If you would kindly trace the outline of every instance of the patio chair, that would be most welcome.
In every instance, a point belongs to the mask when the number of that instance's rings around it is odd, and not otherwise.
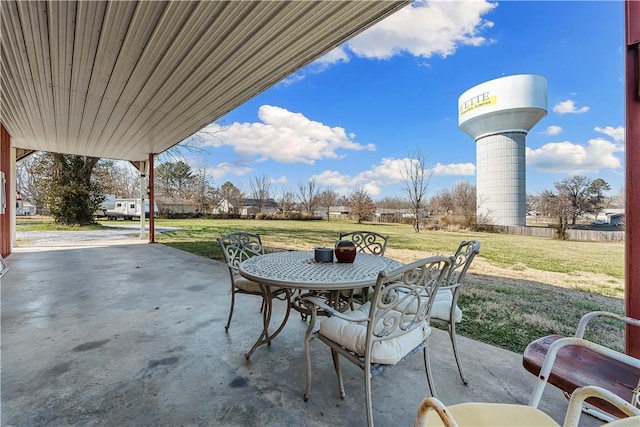
[[[263,315],[263,332],[252,348],[245,356],[248,358],[258,346],[266,342],[270,345],[270,337],[278,334],[284,326],[290,313],[290,291],[288,290],[253,282],[241,276],[238,271],[239,265],[248,258],[265,254],[260,235],[246,232],[232,232],[218,239],[226,260],[230,275],[231,285],[231,304],[228,318],[224,331],[228,331],[233,316],[236,294],[254,295],[262,297],[262,303],[260,311]],[[284,319],[278,330],[270,335],[268,331],[272,312],[272,300],[277,298],[288,301]]]
[[[388,240],[388,236],[383,235],[375,232],[367,231],[354,231],[350,232],[346,232],[340,233],[339,238],[341,240],[349,240],[353,241],[358,252],[363,252],[377,255],[384,256]]]
[[[514,404],[476,402],[468,402],[447,406],[436,398],[428,397],[421,402],[415,422],[414,427],[436,426],[459,427],[469,426],[478,427],[515,427],[519,426],[528,427],[536,426],[561,427],[554,419],[539,409],[524,405]],[[640,410],[609,391],[596,386],[585,386],[576,390],[572,396],[566,413],[563,425],[565,427],[578,427],[582,406],[586,398],[595,398],[605,400],[625,414],[623,418],[604,425],[608,427],[637,427],[640,423]]]
[[[456,324],[462,321],[462,311],[457,304],[458,298],[466,277],[467,272],[473,260],[480,250],[480,241],[462,241],[458,247],[454,255],[455,260],[450,269],[445,287],[441,286],[437,292],[431,318],[435,321],[446,323],[453,349],[454,355],[461,379],[465,385],[469,383],[464,373],[456,341]]]
[[[428,355],[427,341],[431,331],[429,322],[434,299],[426,296],[435,295],[439,286],[444,283],[452,258],[436,256],[417,261],[398,268],[388,273],[379,273],[372,299],[355,310],[339,312],[318,297],[305,297],[305,303],[311,312],[311,319],[305,335],[305,351],[307,371],[306,388],[303,400],[308,401],[311,391],[312,374],[311,357],[311,342],[316,338],[330,347],[334,365],[338,380],[340,398],[344,398],[345,394],[340,365],[340,356],[360,367],[364,372],[366,409],[368,425],[373,426],[373,417],[371,387],[371,378],[387,367],[393,366],[410,355],[422,350],[427,381],[432,396],[436,394],[432,378]],[[321,320],[316,331],[316,324],[319,308],[328,317]]]
[[[631,327],[640,327],[640,320],[603,311],[597,311],[584,314],[573,337],[563,337],[559,335],[550,335],[531,342],[526,348],[523,354],[523,366],[531,373],[538,376],[539,380],[532,394],[529,405],[537,409],[547,382],[561,389],[566,397],[570,397],[578,387],[589,385],[599,386],[619,396],[624,400],[636,406],[640,406],[640,360],[631,356],[584,339],[585,331],[590,321],[599,318],[605,318],[609,321],[620,322]],[[605,421],[610,421],[616,417],[625,416],[618,409],[605,401],[589,399],[584,406],[584,411]]]
[[[370,253],[376,255],[384,256],[389,237],[376,232],[368,231],[353,231],[349,232],[341,232],[339,235],[339,240],[350,240],[355,244],[357,252],[364,253]],[[341,297],[346,300],[352,310],[354,308],[354,298],[358,297],[361,302],[366,302],[369,294],[369,288],[342,292]]]

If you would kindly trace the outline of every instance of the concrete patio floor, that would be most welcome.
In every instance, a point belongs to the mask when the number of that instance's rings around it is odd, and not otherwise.
[[[67,425],[102,426],[359,426],[366,425],[362,371],[348,363],[342,364],[347,398],[340,400],[329,350],[318,342],[314,343],[314,380],[311,399],[304,403],[305,369],[303,338],[306,323],[294,312],[284,330],[269,347],[258,348],[248,361],[244,356],[260,331],[259,298],[239,295],[230,332],[223,331],[230,302],[228,273],[225,264],[158,244],[148,244],[135,240],[121,240],[74,247],[19,247],[7,260],[10,269],[1,282],[1,422],[3,426],[56,426]],[[438,396],[446,405],[469,400],[526,404],[537,379],[523,369],[520,355],[462,337],[458,337],[470,383],[467,387],[460,381],[447,334],[436,329],[428,342]],[[374,415],[377,426],[411,426],[421,399],[429,395],[420,354],[373,378]],[[548,385],[540,408],[562,423],[567,403],[558,390]],[[589,426],[602,423],[583,414],[582,425]],[[283,302],[276,302],[276,317],[283,312]]]

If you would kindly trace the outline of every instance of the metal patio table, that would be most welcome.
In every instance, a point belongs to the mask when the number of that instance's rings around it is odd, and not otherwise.
[[[324,292],[335,295],[341,291],[374,286],[380,271],[388,272],[401,266],[400,262],[383,256],[364,253],[358,253],[353,263],[317,262],[314,258],[314,251],[285,251],[256,256],[242,262],[239,267],[239,272],[243,277],[260,284],[266,296],[269,292],[269,286],[273,286],[312,293]],[[263,329],[260,337],[249,352],[249,356],[259,345],[269,344],[282,330],[288,319],[287,315],[272,335],[268,331],[270,317],[264,312]],[[304,307],[289,300],[295,310],[302,311]],[[338,300],[337,296],[333,298],[334,302]]]

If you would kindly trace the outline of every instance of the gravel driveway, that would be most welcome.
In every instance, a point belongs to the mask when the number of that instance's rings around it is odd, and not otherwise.
[[[66,231],[16,231],[16,247],[59,246],[65,246],[98,244],[98,242],[124,240],[139,240],[140,230],[139,224],[132,224],[104,225],[104,230]],[[167,231],[178,230],[178,227],[155,227],[156,233]],[[145,230],[148,232],[148,225]]]

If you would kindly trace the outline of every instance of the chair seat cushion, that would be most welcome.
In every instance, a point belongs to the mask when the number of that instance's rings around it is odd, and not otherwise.
[[[394,365],[420,344],[425,341],[431,331],[430,327],[426,322],[409,332],[379,341],[374,341],[372,348],[371,359],[372,363]],[[359,323],[334,317],[324,318],[320,323],[319,333],[325,337],[339,344],[343,347],[362,356],[365,352],[367,332],[366,323]],[[355,320],[367,319],[370,303],[366,303],[355,310],[345,312],[344,315]]]
[[[450,320],[450,310],[453,300],[453,295],[450,289],[439,289],[436,294],[434,304],[431,313],[431,318],[449,322]],[[459,324],[462,320],[462,310],[456,305],[454,312],[454,321]],[[417,305],[415,300],[412,300],[409,306],[408,312],[415,312]]]
[[[249,280],[241,276],[234,277],[234,283],[235,287],[245,292],[259,294],[263,293],[262,292],[258,283]],[[280,289],[279,287],[271,286],[270,287],[271,294],[272,293]]]
[[[450,289],[441,289],[437,291],[431,314],[432,318],[450,322],[450,309],[454,298]],[[459,324],[462,320],[462,310],[456,305],[454,312],[454,321]]]
[[[554,421],[551,417],[538,409],[529,406],[516,404],[489,403],[470,402],[447,406],[447,410],[460,426],[512,427],[518,425],[524,425],[532,427],[559,427],[558,423]],[[427,415],[427,426],[443,426],[444,424],[438,415],[435,411],[429,411]]]

